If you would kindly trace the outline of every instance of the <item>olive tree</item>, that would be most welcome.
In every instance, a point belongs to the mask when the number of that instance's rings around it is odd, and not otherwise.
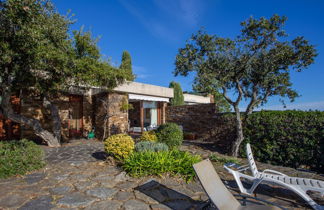
[[[242,123],[255,107],[265,104],[270,96],[288,97],[292,102],[298,95],[297,91],[292,88],[292,83],[290,79],[290,74],[293,69],[299,72],[306,68],[314,62],[314,59],[317,54],[314,46],[310,44],[304,37],[289,38],[283,28],[287,18],[276,15],[268,19],[263,17],[258,20],[252,17],[241,23],[241,34],[235,38],[224,38],[214,35],[210,35],[203,31],[199,31],[191,37],[183,48],[180,48],[176,57],[174,74],[177,75],[187,76],[190,72],[195,72],[195,85],[206,88],[206,90],[218,90],[226,100],[232,107],[235,113],[236,125],[236,138],[231,148],[230,154],[237,156],[239,151],[239,147],[244,138],[243,134]],[[239,104],[244,99],[249,102],[242,118],[239,108]]]
[[[49,0],[8,0],[4,1],[0,0],[0,93],[1,98],[0,107],[4,116],[15,122],[31,127],[37,135],[47,142],[49,146],[55,147],[60,146],[61,131],[61,127],[58,109],[52,102],[55,93],[66,90],[72,85],[101,85],[111,88],[124,81],[128,76],[116,68],[111,67],[108,62],[102,60],[96,43],[97,40],[92,38],[90,32],[76,31],[72,37],[69,32],[70,25],[74,22],[69,17],[61,15],[57,12]],[[10,100],[11,96],[22,91],[28,91],[31,95],[36,95],[43,99],[44,107],[50,110],[53,122],[53,127],[52,131],[46,130],[42,127],[40,121],[34,118],[30,118],[14,112]]]

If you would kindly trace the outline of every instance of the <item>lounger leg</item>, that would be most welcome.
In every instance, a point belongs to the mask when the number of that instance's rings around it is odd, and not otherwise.
[[[287,187],[300,196],[314,209],[317,210],[324,210],[324,206],[318,205],[311,197],[310,198],[306,192],[306,190],[301,189],[303,188],[298,187],[294,187],[286,185],[286,187]]]
[[[239,174],[235,172],[234,171],[233,175],[237,184],[239,188],[242,193],[248,194],[247,189],[245,189],[240,179],[241,178]]]
[[[248,193],[248,194],[252,195],[257,186],[263,181],[262,178],[260,179],[256,179],[254,180],[251,188],[247,191]]]
[[[252,195],[257,186],[262,182],[262,179],[254,179],[253,182],[252,187],[249,189],[244,188],[243,184],[242,183],[240,174],[236,172],[232,173],[239,188],[241,192],[249,195]]]

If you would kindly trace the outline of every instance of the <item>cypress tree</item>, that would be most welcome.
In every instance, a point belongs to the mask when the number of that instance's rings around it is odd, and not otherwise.
[[[130,78],[131,82],[132,80],[133,82],[134,78],[132,70],[132,66],[131,57],[128,51],[123,51],[121,64],[120,67],[121,70],[126,71],[124,72],[128,75],[133,75]]]
[[[175,106],[184,105],[184,98],[182,89],[179,83],[172,81],[169,85],[170,88],[173,88],[174,92],[174,96],[171,100],[170,102],[172,106]]]

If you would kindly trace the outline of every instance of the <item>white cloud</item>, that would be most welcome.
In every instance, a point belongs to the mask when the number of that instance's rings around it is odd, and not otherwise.
[[[122,6],[132,15],[152,34],[157,37],[172,41],[177,41],[180,36],[177,32],[182,27],[192,27],[197,26],[199,14],[202,10],[202,5],[201,1],[195,0],[155,0],[154,2],[157,9],[153,16],[149,16],[144,13],[135,3],[131,3],[131,1],[119,0]],[[175,22],[179,23],[181,24],[172,24]],[[157,12],[160,10],[162,13]],[[160,17],[159,14],[163,14]],[[172,22],[169,21],[172,20]]]
[[[188,26],[196,26],[198,23],[199,19],[199,15],[202,11],[203,8],[202,1],[198,0],[155,0],[155,4],[162,10],[167,13],[171,16],[177,19]]]
[[[137,79],[145,79],[151,76],[149,75],[151,74],[147,74],[147,70],[144,67],[140,66],[133,65],[132,67],[133,71],[133,72],[136,76]]]

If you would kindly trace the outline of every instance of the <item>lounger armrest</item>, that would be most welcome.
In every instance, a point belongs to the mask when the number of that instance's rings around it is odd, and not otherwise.
[[[243,165],[243,166],[233,163],[226,163],[225,165],[224,163],[224,168],[233,168],[237,171],[242,172],[240,171],[245,171],[249,169],[249,165]]]
[[[271,173],[280,175],[285,176],[289,176],[287,175],[282,173],[274,170],[266,169],[262,172],[265,173],[270,172]]]

